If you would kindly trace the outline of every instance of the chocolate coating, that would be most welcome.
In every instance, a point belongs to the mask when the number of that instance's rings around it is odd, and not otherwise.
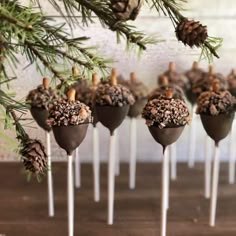
[[[145,106],[147,102],[147,98],[144,98],[136,100],[134,104],[130,106],[128,114],[129,117],[134,118],[138,117],[142,112],[142,111]]]
[[[85,138],[88,126],[88,123],[84,123],[84,124],[75,125],[63,126],[54,126],[52,127],[56,142],[57,142],[59,146],[67,152],[67,155],[71,155],[74,150],[81,144],[84,139]]]
[[[49,132],[50,130],[51,132],[51,127],[48,125],[46,121],[47,121],[49,114],[48,110],[47,110],[44,108],[35,107],[31,107],[30,111],[32,116],[40,127],[44,129],[44,130]]]
[[[152,126],[148,127],[151,134],[156,141],[157,142],[163,146],[163,148],[164,148],[169,145],[177,141],[177,140],[180,136],[183,131],[183,130],[185,126],[172,127],[168,128],[164,128],[160,129],[157,124]]]
[[[218,142],[226,137],[231,129],[235,113],[233,112],[226,114],[222,114],[215,116],[200,114],[201,120],[204,128],[207,133],[215,142],[218,146]]]
[[[95,108],[98,120],[106,127],[110,130],[111,135],[113,135],[115,129],[121,124],[125,117],[128,113],[129,109],[129,105],[125,105],[121,107],[109,106],[102,106],[96,105]]]

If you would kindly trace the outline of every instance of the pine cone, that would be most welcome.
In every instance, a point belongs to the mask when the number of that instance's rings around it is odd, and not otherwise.
[[[135,20],[138,15],[142,5],[142,0],[111,0],[111,8],[115,15],[118,20]]]
[[[204,43],[208,36],[207,31],[207,27],[199,23],[201,22],[185,19],[179,23],[176,29],[176,36],[178,40],[183,42],[186,46],[186,44],[192,47],[194,46],[199,47]]]
[[[23,165],[25,166],[25,169],[33,173],[37,174],[41,174],[45,172],[47,168],[47,156],[45,152],[44,146],[42,144],[39,140],[31,139],[26,140],[28,141],[23,141],[22,144],[22,148],[20,149],[20,153],[22,156]]]

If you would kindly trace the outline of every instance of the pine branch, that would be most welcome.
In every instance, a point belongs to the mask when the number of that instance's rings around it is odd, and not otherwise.
[[[75,13],[81,12],[82,22],[86,25],[92,22],[93,13],[101,22],[102,26],[107,27],[111,30],[114,31],[120,35],[124,36],[126,38],[127,42],[138,46],[142,50],[146,50],[146,45],[150,44],[154,44],[158,41],[151,37],[146,36],[143,32],[136,31],[134,26],[130,25],[123,21],[118,21],[115,16],[111,9],[109,1],[99,0],[62,0],[62,2],[65,7],[66,12],[68,15],[75,16]],[[50,0],[50,2],[55,9],[62,15],[64,14],[59,7],[56,0]],[[71,19],[74,20],[73,16]]]
[[[40,13],[31,11],[27,8],[19,6],[16,1],[9,1],[4,7],[0,6],[0,18],[2,21],[0,24],[3,34],[9,47],[14,45],[14,50],[11,51],[11,59],[14,59],[14,54],[21,52],[27,56],[31,64],[35,63],[37,58],[41,61],[44,66],[56,77],[62,80],[62,76],[63,72],[58,71],[52,63],[56,65],[61,58],[66,59],[69,64],[76,64],[84,69],[89,70],[93,69],[102,71],[107,69],[110,62],[110,60],[106,60],[89,51],[81,46],[80,46],[84,39],[89,40],[85,37],[70,39],[68,34],[64,30],[64,25],[58,26],[53,26],[46,23],[52,18],[45,17]],[[83,60],[78,59],[78,56],[83,57]],[[73,45],[69,43],[73,41]],[[20,14],[23,17],[19,17]]]
[[[56,70],[42,55],[32,44],[26,41],[26,44],[28,47],[34,54],[43,64],[46,68],[47,68],[53,73],[55,77],[59,79],[59,80],[63,82],[64,80],[61,76],[59,71]]]

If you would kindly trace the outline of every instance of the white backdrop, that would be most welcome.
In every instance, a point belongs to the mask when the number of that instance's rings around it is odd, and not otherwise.
[[[140,16],[134,23],[140,29],[152,34],[156,34],[161,39],[165,39],[165,41],[150,47],[143,54],[140,60],[134,53],[126,53],[125,48],[125,43],[118,45],[116,43],[116,37],[114,33],[102,28],[98,22],[85,29],[77,28],[73,31],[73,36],[81,36],[83,35],[91,37],[91,44],[99,47],[100,54],[115,60],[114,66],[117,67],[122,74],[127,77],[131,71],[136,71],[138,77],[146,83],[151,88],[155,88],[157,75],[167,69],[168,61],[175,61],[177,65],[177,70],[181,72],[187,69],[191,66],[193,60],[198,60],[199,50],[193,50],[184,47],[181,43],[177,42],[172,25],[169,19],[164,17],[160,17],[146,9],[142,9]],[[236,0],[212,0],[208,1],[198,0],[190,0],[186,6],[186,10],[185,14],[199,20],[204,24],[208,25],[209,36],[224,37],[224,44],[219,53],[221,58],[214,62],[216,70],[226,75],[236,64],[234,60],[236,53],[235,41],[236,17]],[[138,161],[155,161],[159,160],[160,154],[160,146],[154,142],[145,125],[143,120],[139,120],[138,125]],[[15,70],[19,79],[12,84],[19,98],[24,98],[29,91],[41,83],[41,77],[33,66],[23,70],[27,63],[25,59],[21,58],[21,66]],[[120,128],[120,155],[122,160],[128,160],[129,142],[129,121],[127,118]],[[188,128],[186,128],[183,135],[178,142],[177,147],[179,160],[183,161],[187,159],[188,137]],[[81,146],[81,159],[84,161],[91,161],[91,152],[92,146],[91,129],[89,129],[88,134],[84,142]],[[108,152],[108,132],[99,124],[100,138],[101,159],[106,160]],[[197,160],[203,160],[203,154],[205,134],[198,119],[197,145]],[[62,21],[58,14],[49,7],[47,1],[41,1],[48,15],[55,16],[56,21]],[[3,160],[11,160],[15,158],[15,154],[1,148],[0,157]],[[29,128],[30,136],[44,139],[43,131],[38,128]],[[53,149],[54,159],[64,159],[65,153],[54,144]],[[227,159],[227,139],[221,143],[222,148],[221,159]],[[207,62],[202,62],[201,66],[207,69]],[[35,123],[33,127],[37,127]]]

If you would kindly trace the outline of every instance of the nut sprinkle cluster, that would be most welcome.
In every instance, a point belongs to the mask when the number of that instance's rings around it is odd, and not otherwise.
[[[56,95],[52,88],[48,88],[46,89],[43,85],[39,85],[36,89],[30,91],[27,97],[26,96],[26,100],[30,105],[31,107],[44,108],[48,110],[50,107],[53,100],[56,99],[57,96]]]
[[[113,106],[122,107],[126,105],[133,105],[135,101],[133,96],[129,90],[129,89],[124,86],[119,84],[115,85],[110,85],[109,83],[105,83],[99,85],[96,91],[95,102],[97,105],[104,106]]]
[[[220,114],[224,114],[232,112],[235,109],[236,101],[229,91],[225,90],[226,91],[216,91],[218,92],[212,91],[208,91],[204,92],[199,96],[198,100],[198,104],[196,112],[198,114],[205,114],[215,116]]]
[[[183,100],[171,98],[168,98],[164,96],[159,97],[161,98],[151,100],[147,103],[143,111],[142,116],[142,117],[146,119],[146,123],[148,126],[152,126],[156,123],[160,129],[164,128],[182,126],[190,122],[190,114],[188,108],[186,104]]]
[[[92,122],[91,111],[88,106],[78,101],[70,101],[67,99],[61,99],[54,102],[53,105],[49,111],[49,117],[47,121],[48,125],[53,126],[62,126],[77,125],[88,122]]]
[[[133,95],[135,99],[135,101],[142,99],[147,98],[149,91],[148,87],[145,84],[138,80],[136,75],[135,72],[131,72],[130,75],[130,80],[120,80],[120,83],[123,85],[128,88]]]

